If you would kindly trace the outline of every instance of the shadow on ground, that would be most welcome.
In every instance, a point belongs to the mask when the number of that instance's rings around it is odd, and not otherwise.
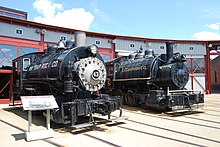
[[[70,124],[65,124],[67,125],[62,124],[58,124],[52,121],[51,120],[50,127],[56,132],[63,133],[67,133],[67,132],[71,133],[75,135],[88,132],[91,131],[99,131],[104,132],[108,130],[107,128],[103,127],[103,125],[108,126],[114,126],[119,125],[122,123],[111,122],[103,118],[98,117],[94,117],[94,118],[96,121],[96,126],[83,128],[77,130],[70,126]],[[42,126],[46,127],[46,117],[43,116],[43,111],[32,111],[32,123],[37,126]],[[26,120],[28,120],[28,111],[24,111],[22,107],[20,106],[15,106],[17,107],[13,107],[3,108],[3,110],[8,112],[13,113],[18,116]],[[12,136],[14,136],[16,140],[23,139],[25,134],[21,133],[22,134],[12,134]],[[6,122],[10,125],[16,127],[12,122]],[[24,131],[24,129],[21,130]]]
[[[124,105],[123,108],[125,110],[127,110],[133,112],[141,112],[147,114],[159,115],[163,115],[173,117],[175,117],[189,115],[194,115],[202,113],[203,113],[205,112],[201,109],[191,110],[184,110],[170,111],[164,112],[158,109],[151,108],[147,108],[133,107],[128,106]]]

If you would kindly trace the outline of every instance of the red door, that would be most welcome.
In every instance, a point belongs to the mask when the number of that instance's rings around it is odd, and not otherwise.
[[[31,41],[27,40],[10,38],[6,37],[0,37],[0,103],[5,103],[9,102],[9,92],[11,89],[11,78],[12,72],[11,68],[12,60],[18,57],[19,56],[26,54],[26,53],[35,52],[39,51],[42,47],[41,47],[39,42],[35,41]]]
[[[105,61],[107,61],[113,59],[113,50],[108,48],[99,48],[99,52],[104,60]]]
[[[206,81],[205,64],[205,60],[204,56],[200,56],[198,57],[194,56],[194,57],[192,56],[187,58],[189,59],[186,62],[186,64],[189,70],[190,77],[189,81],[186,86],[187,89],[193,90],[197,90],[201,91],[206,92],[207,88],[206,90]]]

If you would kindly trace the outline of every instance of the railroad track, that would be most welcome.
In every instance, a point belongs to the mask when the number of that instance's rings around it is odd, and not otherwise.
[[[220,116],[218,110],[218,104],[215,105],[211,107],[207,101],[207,107],[199,111],[193,111],[173,113],[162,113],[158,111],[146,110],[139,108],[127,107],[126,105],[123,109],[123,115],[129,115],[129,118],[121,123],[108,122],[102,118],[97,120],[97,127],[93,130],[91,129],[73,130],[70,127],[57,125],[53,123],[51,125],[55,132],[61,133],[61,135],[64,139],[73,135],[81,135],[101,143],[104,146],[126,146],[124,140],[126,140],[126,136],[133,135],[134,140],[140,140],[141,137],[148,141],[147,138],[155,138],[159,141],[166,142],[171,142],[172,145],[193,146],[220,146],[220,139],[214,135],[219,133],[220,129]],[[57,146],[66,146],[55,139],[45,139],[44,141],[52,145]],[[13,124],[0,119],[0,122],[4,123],[20,130],[24,132],[25,130]],[[200,134],[203,130],[213,134],[213,136],[206,133]],[[109,137],[108,131],[113,131],[111,137]],[[123,132],[124,136],[120,136],[118,132]],[[111,116],[116,118],[116,112]],[[132,140],[127,140],[128,145]],[[147,142],[143,142],[143,146],[147,144]],[[190,130],[190,128],[196,129],[194,131]],[[175,125],[180,127],[176,129]]]

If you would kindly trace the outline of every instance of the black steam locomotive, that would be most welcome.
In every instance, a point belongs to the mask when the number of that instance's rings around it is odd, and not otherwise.
[[[168,110],[191,109],[195,108],[202,107],[204,103],[204,93],[187,90],[184,87],[187,83],[189,79],[189,73],[187,68],[185,64],[185,55],[178,53],[173,53],[174,42],[166,42],[166,54],[162,54],[159,56],[154,54],[152,49],[146,50],[144,53],[142,48],[136,54],[131,54],[127,57],[122,56],[111,61],[105,63],[107,68],[107,78],[106,83],[102,91],[114,95],[118,95],[124,97],[124,103],[130,106],[142,105],[143,106],[158,108],[164,111]]]
[[[123,101],[121,97],[110,97],[107,95],[97,93],[103,86],[106,80],[106,68],[102,58],[98,52],[98,48],[96,45],[75,47],[74,41],[70,40],[65,42],[61,41],[58,44],[49,46],[44,53],[40,52],[26,54],[13,60],[13,73],[12,100],[14,101],[22,96],[29,96],[52,95],[54,96],[59,108],[51,110],[51,119],[57,123],[70,124],[77,128],[91,125],[91,126],[95,124],[92,113],[97,113],[103,115],[108,115],[110,118],[110,113],[116,110],[120,110],[120,116],[121,114],[121,108]]]

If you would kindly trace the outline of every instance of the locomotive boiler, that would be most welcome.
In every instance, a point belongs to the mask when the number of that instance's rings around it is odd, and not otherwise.
[[[122,99],[116,96],[111,97],[104,94],[99,94],[96,92],[102,88],[106,80],[106,68],[102,58],[98,52],[98,48],[96,45],[75,47],[74,41],[70,40],[65,42],[61,40],[58,44],[49,46],[43,53],[39,52],[26,54],[13,60],[13,75],[12,98],[13,100],[20,99],[21,96],[52,95],[54,96],[59,108],[51,110],[51,119],[57,123],[70,124],[74,127],[77,128],[96,125],[93,117],[93,113],[97,113],[103,115],[108,115],[110,119],[110,113],[116,110],[120,110],[120,116],[121,114]]]
[[[111,93],[114,95],[118,95],[124,97],[124,103],[130,106],[140,105],[144,106],[157,108],[164,111],[169,110],[188,109],[192,109],[196,108],[203,107],[204,101],[204,94],[201,92],[186,90],[185,86],[189,79],[189,73],[187,68],[185,64],[185,55],[178,53],[173,53],[174,42],[166,42],[166,54],[154,55],[153,50],[148,48],[144,53],[142,48],[135,54],[131,54],[127,57],[123,56],[115,59],[111,61],[105,63],[107,67],[108,74],[107,79],[105,86],[102,90],[104,92]]]

